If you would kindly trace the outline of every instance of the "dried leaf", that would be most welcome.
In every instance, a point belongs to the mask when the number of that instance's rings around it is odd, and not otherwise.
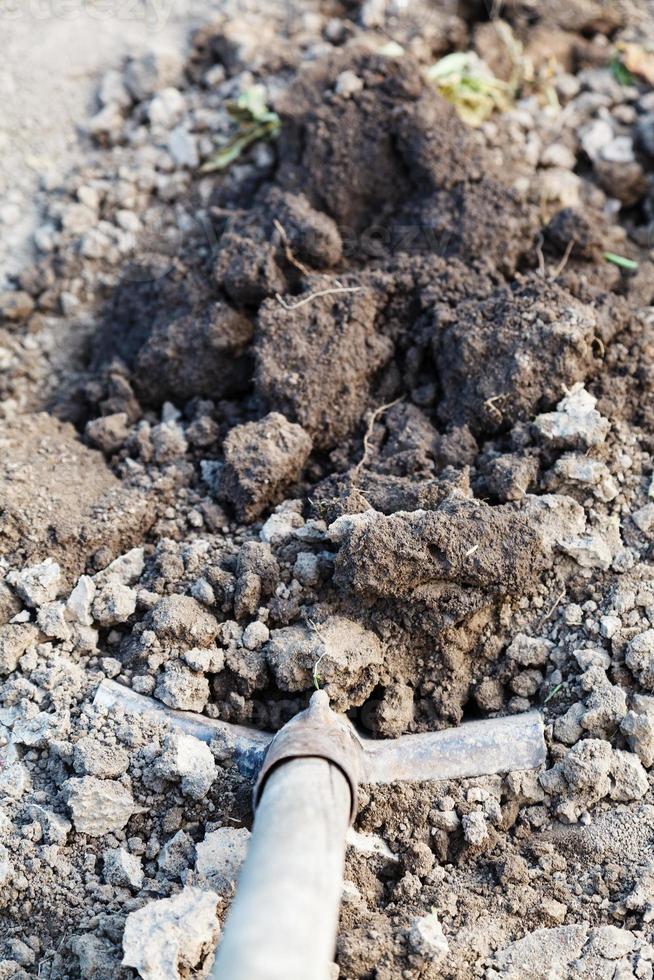
[[[621,46],[621,60],[623,65],[629,72],[642,78],[651,85],[654,85],[654,52],[648,50],[641,46],[634,43],[626,43]]]
[[[259,140],[276,138],[281,128],[281,121],[276,113],[268,109],[264,85],[254,85],[244,91],[235,102],[229,103],[227,107],[230,114],[238,123],[238,130],[201,168],[201,173],[209,173],[223,170],[230,166],[250,146]]]
[[[507,111],[514,103],[514,93],[511,85],[495,77],[475,53],[471,52],[455,52],[445,56],[427,70],[427,78],[434,83],[440,95],[454,105],[460,117],[471,126],[479,126],[495,111]]]

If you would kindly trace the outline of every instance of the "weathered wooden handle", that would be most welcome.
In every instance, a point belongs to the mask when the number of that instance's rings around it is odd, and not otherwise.
[[[212,980],[329,980],[335,947],[344,868],[345,842],[351,811],[351,788],[341,770],[324,758],[292,758],[272,771],[265,782],[257,808],[250,845],[211,974]]]

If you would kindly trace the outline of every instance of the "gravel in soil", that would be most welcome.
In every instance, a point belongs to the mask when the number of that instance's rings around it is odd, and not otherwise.
[[[152,721],[93,707],[97,684],[109,677],[176,708],[273,731],[307,704],[317,672],[333,703],[372,736],[390,738],[537,707],[544,712],[549,755],[544,770],[438,784],[362,788],[356,830],[350,836],[334,976],[355,980],[402,978],[652,977],[654,885],[654,610],[652,461],[652,100],[645,4],[504,4],[499,22],[471,9],[404,7],[368,0],[357,5],[226,4],[218,21],[195,34],[185,63],[155,49],[103,77],[82,163],[55,194],[35,240],[41,255],[0,298],[0,971],[0,977],[190,977],[206,975],[250,834],[250,787],[223,753]],[[474,49],[500,79],[522,70],[520,98],[473,129],[440,95],[425,70],[448,51]],[[258,142],[220,174],[205,168],[236,125],[226,106],[256,82],[281,121],[278,140]]]

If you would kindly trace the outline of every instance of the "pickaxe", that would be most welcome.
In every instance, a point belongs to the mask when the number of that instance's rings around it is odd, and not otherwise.
[[[335,947],[342,888],[347,828],[356,818],[359,783],[392,783],[398,781],[438,781],[538,768],[546,759],[542,717],[537,711],[494,719],[468,722],[457,728],[384,740],[363,739],[347,718],[332,711],[325,691],[315,691],[307,708],[288,722],[276,735],[172,709],[112,681],[102,681],[93,703],[133,714],[163,713],[174,726],[209,743],[217,740],[243,773],[253,779],[255,819],[250,843],[210,978],[224,980],[328,980]]]

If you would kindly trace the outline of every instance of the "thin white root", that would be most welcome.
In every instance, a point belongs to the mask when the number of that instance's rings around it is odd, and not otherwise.
[[[305,297],[296,303],[289,305],[279,293],[275,294],[277,300],[284,309],[288,311],[293,311],[309,303],[318,298],[332,294],[345,293],[352,293],[360,291],[362,287],[358,286],[350,287],[337,286],[314,292]]]

